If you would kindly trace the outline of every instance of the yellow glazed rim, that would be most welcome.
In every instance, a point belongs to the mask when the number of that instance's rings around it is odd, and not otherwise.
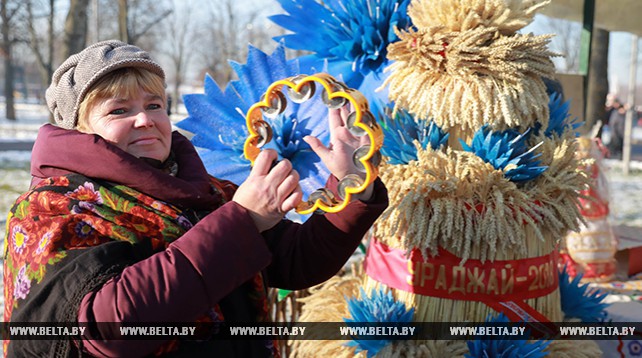
[[[369,111],[368,103],[364,96],[357,90],[349,88],[327,73],[318,73],[313,75],[301,75],[280,80],[273,83],[268,87],[262,100],[252,105],[246,114],[246,123],[249,133],[244,145],[244,155],[250,161],[252,166],[261,150],[258,144],[261,140],[265,140],[258,132],[259,123],[264,121],[261,108],[270,108],[270,102],[276,95],[287,102],[287,96],[281,96],[276,92],[281,92],[285,87],[293,90],[298,93],[305,84],[313,82],[321,84],[326,92],[329,100],[336,98],[344,98],[351,103],[355,113],[355,120],[353,125],[363,130],[369,138],[369,149],[366,154],[359,159],[365,169],[366,176],[360,186],[349,186],[345,188],[345,195],[341,202],[332,199],[330,203],[325,203],[322,199],[318,199],[311,203],[306,198],[296,205],[296,212],[300,214],[308,214],[319,211],[333,213],[343,210],[350,202],[352,196],[362,192],[378,177],[378,162],[375,166],[370,159],[376,156],[383,144],[383,132],[370,112],[371,120],[370,126],[362,122],[364,113]],[[266,141],[263,145],[271,140],[271,132]],[[282,103],[284,109],[286,103]]]

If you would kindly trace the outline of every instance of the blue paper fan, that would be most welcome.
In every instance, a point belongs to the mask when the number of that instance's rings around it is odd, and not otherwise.
[[[576,137],[581,134],[576,130],[584,124],[580,122],[577,117],[572,117],[569,112],[570,106],[570,101],[564,101],[562,95],[557,92],[552,92],[549,96],[549,100],[548,104],[549,110],[549,118],[548,125],[543,134],[551,139],[556,134],[559,138],[568,130],[573,130]],[[543,125],[537,121],[533,127],[533,133],[538,136]]]
[[[377,290],[373,289],[369,298],[365,293],[361,287],[360,290],[362,299],[348,299],[348,309],[352,318],[343,318],[348,325],[354,324],[361,325],[365,323],[381,323],[390,324],[399,323],[406,324],[412,322],[414,312],[414,308],[407,309],[404,303],[394,299],[391,292],[383,289]],[[356,353],[363,351],[367,351],[367,357],[372,357],[378,353],[384,347],[391,343],[391,339],[375,339],[356,336],[346,345],[356,347]]]
[[[467,342],[469,353],[465,354],[465,358],[540,358],[548,355],[546,349],[551,341],[537,340],[530,342],[525,339],[512,339],[507,337],[507,339],[492,339],[480,338]],[[509,323],[510,321],[505,315],[500,313],[496,318],[489,315],[486,319],[486,323]]]
[[[554,92],[549,99],[549,113],[550,113],[548,126],[545,132],[546,137],[551,137],[555,134],[561,137],[566,130],[574,130],[576,137],[580,134],[576,131],[583,123],[578,121],[577,117],[573,117],[569,114],[570,100],[565,102],[564,102],[561,94]]]
[[[536,160],[541,154],[536,154],[535,151],[542,143],[529,147],[526,143],[531,129],[530,128],[521,134],[515,130],[511,129],[499,132],[492,131],[488,125],[485,125],[474,134],[472,142],[470,146],[460,139],[463,149],[466,151],[474,153],[486,162],[491,164],[495,169],[504,171],[504,175],[510,180],[514,182],[521,182],[534,179],[548,168],[545,166],[540,166],[540,161]]]
[[[248,176],[251,168],[250,163],[243,155],[243,146],[248,134],[245,121],[245,114],[254,103],[258,102],[269,86],[275,81],[300,74],[297,61],[286,61],[284,46],[279,45],[270,56],[250,45],[246,65],[230,62],[239,79],[229,83],[223,92],[220,87],[210,76],[205,76],[205,94],[188,94],[183,97],[188,113],[188,117],[176,125],[194,134],[192,141],[196,147],[209,173],[216,177],[229,180],[240,185]],[[318,157],[302,139],[307,135],[315,136],[327,145],[329,138],[326,106],[316,104],[314,100],[320,101],[318,94],[309,101],[299,104],[289,101],[284,112],[273,119],[265,118],[273,130],[273,139],[265,148],[275,149],[281,158],[289,159],[301,177],[301,187],[306,196],[325,184],[330,173]]]
[[[582,274],[577,275],[571,279],[565,266],[559,273],[559,284],[561,300],[561,307],[566,318],[577,318],[582,320],[582,322],[603,322],[606,318],[607,314],[606,309],[609,305],[603,301],[607,294],[597,289],[589,289],[588,284],[580,284]]]
[[[404,110],[398,110],[393,119],[389,113],[380,117],[383,119],[380,121],[384,134],[384,144],[381,149],[381,153],[388,158],[388,163],[396,165],[401,164],[408,164],[410,161],[417,160],[417,149],[413,141],[418,141],[423,150],[429,146],[434,150],[436,150],[447,144],[449,134],[443,131],[432,121],[428,122],[422,120],[418,121],[410,114]]]
[[[343,80],[349,87],[357,89],[364,93],[372,105],[378,106],[378,100],[386,104],[388,100],[385,90],[377,94],[373,91],[383,83],[383,70],[388,64],[387,56],[387,45],[398,40],[393,28],[405,29],[411,27],[411,20],[407,14],[407,7],[411,0],[326,0],[321,4],[314,0],[277,0],[286,13],[268,17],[276,24],[292,32],[274,39],[283,41],[288,48],[308,51],[313,53],[300,58],[301,67],[304,71],[313,68],[322,68],[325,63],[329,73]]]

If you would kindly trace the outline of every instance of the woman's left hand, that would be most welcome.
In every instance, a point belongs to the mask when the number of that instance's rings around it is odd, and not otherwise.
[[[328,115],[330,131],[330,142],[327,148],[318,138],[311,136],[306,136],[303,139],[320,158],[333,175],[340,180],[348,174],[356,174],[365,179],[365,173],[360,172],[353,163],[353,154],[355,150],[361,146],[369,144],[369,137],[366,135],[359,137],[353,135],[346,126],[346,121],[349,113],[347,106],[336,109],[329,109]],[[371,197],[373,184],[370,184],[363,193],[359,194],[359,199],[368,201]]]

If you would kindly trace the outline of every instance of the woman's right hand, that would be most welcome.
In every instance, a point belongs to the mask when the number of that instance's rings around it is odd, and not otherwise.
[[[267,149],[261,151],[257,157],[249,176],[238,188],[233,198],[235,202],[247,209],[260,233],[276,225],[288,211],[293,209],[302,200],[303,194],[299,184],[299,175],[288,160],[282,160],[272,168],[272,164],[279,158],[275,150]]]

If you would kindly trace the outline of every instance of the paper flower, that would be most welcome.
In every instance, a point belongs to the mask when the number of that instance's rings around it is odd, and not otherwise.
[[[464,356],[470,358],[539,358],[549,355],[545,350],[551,342],[539,340],[530,342],[525,339],[487,339],[481,338],[466,342],[470,352]],[[490,314],[486,319],[486,323],[509,323],[510,321],[505,315],[500,313],[497,317],[493,318]]]
[[[521,134],[516,131],[511,129],[499,132],[492,131],[488,125],[483,125],[475,134],[470,146],[460,139],[463,149],[466,151],[474,153],[486,162],[491,164],[495,169],[504,171],[505,176],[510,180],[514,182],[521,182],[534,179],[548,168],[545,166],[539,166],[540,162],[535,159],[541,155],[534,152],[542,143],[529,148],[526,143],[530,132],[530,128],[525,132]]]
[[[185,94],[184,100],[189,116],[177,124],[178,127],[194,133],[193,144],[199,149],[199,153],[209,173],[213,176],[240,184],[247,178],[251,169],[250,162],[243,156],[243,144],[248,135],[245,119],[245,114],[253,104],[259,101],[261,96],[273,82],[299,74],[299,67],[296,61],[286,61],[284,47],[280,44],[270,56],[250,45],[246,64],[242,65],[234,62],[229,62],[239,79],[229,83],[223,92],[215,81],[209,75],[205,79],[205,94]],[[318,157],[302,139],[307,135],[315,136],[327,145],[329,138],[329,130],[327,122],[327,107],[310,100],[301,104],[289,101],[284,112],[273,119],[265,118],[273,129],[273,139],[265,147],[275,149],[281,158],[289,159],[302,178],[300,183],[305,196],[324,185],[330,173]]]
[[[417,149],[414,141],[418,141],[423,150],[429,146],[434,150],[438,150],[441,146],[446,145],[449,135],[440,129],[434,122],[418,121],[410,114],[404,110],[400,110],[396,114],[393,119],[390,114],[382,116],[381,122],[384,133],[384,144],[380,152],[388,158],[388,163],[396,165],[401,164],[408,164],[410,161],[417,160]]]
[[[408,0],[326,0],[323,5],[315,0],[277,0],[287,14],[271,15],[270,20],[293,33],[275,37],[275,40],[283,40],[287,48],[309,51],[311,54],[300,58],[302,69],[314,68],[319,69],[327,62],[328,72],[334,76],[342,79],[349,87],[361,90],[368,97],[384,81],[381,77],[384,68],[388,63],[387,57],[387,45],[398,40],[393,28],[407,29],[412,24],[407,14]],[[385,104],[388,100],[384,93],[380,98]],[[364,86],[371,90],[366,92]]]
[[[390,291],[384,292],[384,289],[376,290],[373,289],[370,297],[367,297],[363,289],[360,289],[362,299],[347,299],[348,309],[351,315],[351,319],[344,318],[344,320],[350,327],[350,323],[362,324],[365,323],[383,323],[387,324],[402,323],[406,324],[411,322],[414,314],[414,308],[407,310],[405,304],[394,299]],[[367,351],[367,356],[371,357],[377,354],[383,348],[392,342],[388,339],[382,339],[376,340],[367,338],[363,339],[358,336],[346,345],[356,347],[356,353],[363,351]]]
[[[603,322],[608,314],[605,310],[609,305],[601,301],[608,295],[595,288],[590,290],[588,284],[581,285],[580,281],[583,275],[578,273],[572,280],[570,277],[565,266],[559,273],[559,285],[561,300],[561,308],[566,318],[577,318],[584,322]]]
[[[577,117],[572,117],[569,113],[570,101],[563,102],[562,95],[556,92],[550,96],[548,107],[550,115],[547,129],[545,131],[545,135],[548,137],[552,137],[554,133],[561,137],[565,131],[569,129],[574,131],[582,125],[582,123],[577,121]],[[575,132],[576,136],[580,133]]]

